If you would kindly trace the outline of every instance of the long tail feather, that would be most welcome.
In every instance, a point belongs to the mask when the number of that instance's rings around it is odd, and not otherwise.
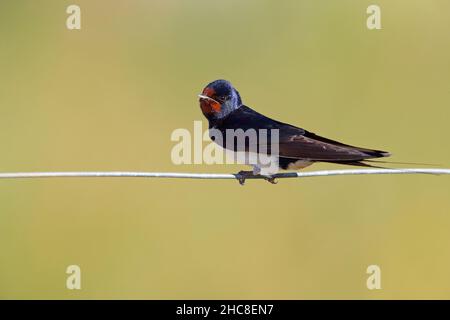
[[[364,160],[362,161],[377,163],[395,164],[399,164],[414,165],[434,166],[441,166],[443,165],[436,164],[424,163],[406,162],[399,162],[391,161],[373,160]]]
[[[379,166],[377,166],[369,164],[359,161],[339,161],[333,162],[335,161],[329,161],[332,163],[339,164],[356,166],[365,167],[375,168],[386,169],[390,169],[385,167]],[[362,161],[366,161],[368,160],[364,160]]]

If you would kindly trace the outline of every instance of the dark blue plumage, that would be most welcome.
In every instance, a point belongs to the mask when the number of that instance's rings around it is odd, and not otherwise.
[[[301,128],[269,118],[242,104],[242,100],[238,91],[227,80],[216,80],[207,85],[200,96],[200,105],[204,115],[209,120],[209,129],[216,129],[224,133],[228,129],[241,129],[245,130],[252,129],[279,129],[279,165],[281,169],[296,168],[293,164],[300,163],[299,168],[315,162],[328,162],[342,164],[348,164],[360,166],[371,166],[361,161],[368,159],[390,156],[388,152],[352,146],[319,136]]]

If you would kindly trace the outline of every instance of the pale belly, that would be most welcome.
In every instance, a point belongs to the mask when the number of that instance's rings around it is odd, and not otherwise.
[[[287,170],[299,170],[311,165],[313,162],[305,160],[296,160],[298,161],[289,164]]]
[[[278,158],[277,156],[271,156],[263,155],[251,152],[236,152],[224,149],[228,159],[233,159],[235,163],[249,165],[253,167],[253,173],[268,176],[273,175],[279,172],[280,168]],[[299,170],[309,166],[314,163],[312,161],[304,160],[298,160],[288,165],[287,170]]]
[[[235,152],[227,150],[226,152],[227,156],[231,158],[231,159],[235,159],[236,163],[242,164],[249,165],[253,167],[253,173],[256,174],[265,175],[269,176],[278,173],[279,169],[278,157],[274,156],[263,155],[251,152]]]

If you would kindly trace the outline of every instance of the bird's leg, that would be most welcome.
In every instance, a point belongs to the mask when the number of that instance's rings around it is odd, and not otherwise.
[[[277,183],[274,176],[269,174],[262,174],[262,169],[259,165],[253,166],[253,171],[254,175],[259,175],[263,177],[263,179],[271,183],[272,184],[277,184]]]
[[[264,176],[264,180],[265,180],[272,184],[277,184],[278,182],[274,179],[277,179],[273,176]]]
[[[236,174],[235,175],[239,182],[242,187],[245,183],[245,181],[247,178],[257,176],[252,172],[254,171],[240,171]]]
[[[244,185],[247,178],[252,178],[258,176],[264,177],[262,178],[272,184],[277,184],[277,181],[275,181],[275,177],[271,176],[263,176],[259,174],[256,174],[252,171],[240,171],[236,174],[235,175],[238,180],[240,184],[240,185]]]

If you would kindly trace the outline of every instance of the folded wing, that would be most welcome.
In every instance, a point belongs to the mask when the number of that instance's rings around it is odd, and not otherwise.
[[[270,130],[275,129],[279,129],[279,156],[285,158],[300,159],[316,161],[335,162],[351,162],[374,158],[390,156],[388,152],[383,151],[357,147],[345,144],[329,139],[317,135],[304,129],[274,120],[263,115],[246,106],[242,106],[220,122],[222,130],[229,129],[240,129],[244,130],[253,129],[257,130],[262,129]]]

